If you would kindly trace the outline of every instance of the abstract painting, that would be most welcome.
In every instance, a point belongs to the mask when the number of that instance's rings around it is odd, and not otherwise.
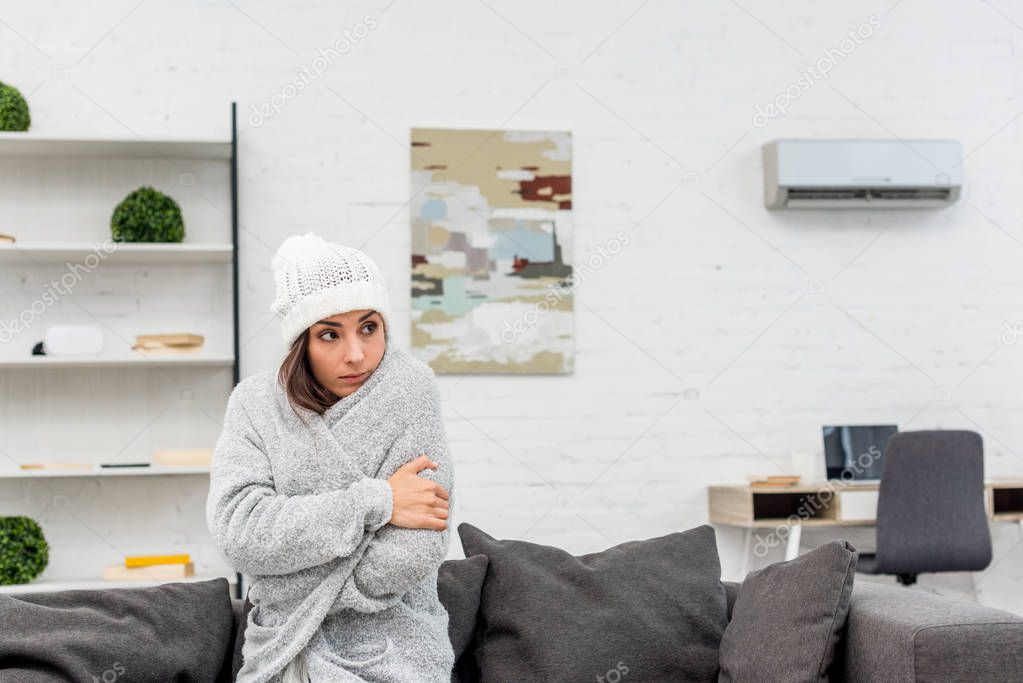
[[[472,374],[555,374],[572,372],[574,357],[571,168],[571,133],[562,132],[509,131],[413,128],[411,136],[411,219],[412,229],[411,284],[412,352],[439,373]]]

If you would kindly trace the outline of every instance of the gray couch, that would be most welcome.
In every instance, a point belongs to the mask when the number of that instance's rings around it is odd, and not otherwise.
[[[971,682],[1023,682],[1023,617],[963,600],[957,601],[908,588],[860,582],[854,585],[846,629],[830,673],[830,680],[851,683],[886,681],[899,683],[913,681]],[[240,668],[247,602],[233,598],[236,633],[234,641],[234,672]],[[725,582],[730,616],[739,584]]]

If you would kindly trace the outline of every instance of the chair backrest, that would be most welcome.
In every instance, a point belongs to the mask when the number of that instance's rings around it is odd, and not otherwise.
[[[925,430],[898,433],[889,440],[884,451],[877,516],[877,568],[879,572],[892,574],[949,571],[977,571],[989,566],[992,554],[991,540],[984,498],[984,471],[982,438],[976,432],[956,430]]]

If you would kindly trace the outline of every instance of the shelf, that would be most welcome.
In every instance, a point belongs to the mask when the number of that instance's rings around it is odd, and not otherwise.
[[[234,363],[234,358],[227,356],[216,356],[197,354],[193,356],[160,356],[154,355],[144,356],[140,355],[130,356],[59,356],[55,357],[39,356],[29,356],[21,358],[0,358],[0,369],[82,368],[131,367],[173,366],[198,367],[231,367]]]
[[[49,592],[68,590],[134,588],[149,587],[171,583],[189,583],[205,581],[220,578],[225,578],[231,586],[236,585],[237,579],[235,574],[225,574],[207,573],[184,578],[157,580],[107,581],[100,579],[59,580],[49,579],[44,579],[25,584],[0,586],[0,594],[19,594]]]
[[[210,466],[165,466],[151,465],[150,467],[136,468],[101,468],[97,466],[88,469],[32,470],[27,470],[8,468],[0,468],[0,480],[7,479],[22,479],[84,477],[104,477],[198,475],[208,475],[210,471]]]
[[[186,171],[197,176],[212,171],[219,183],[226,181],[229,233],[212,228],[195,243],[111,243],[109,230],[96,225],[17,223],[0,226],[0,231],[16,235],[23,228],[25,241],[0,244],[0,272],[18,271],[41,273],[82,265],[90,269],[116,264],[115,274],[130,267],[153,267],[153,272],[169,273],[167,266],[189,272],[199,270],[228,268],[231,288],[224,306],[229,306],[231,334],[219,334],[224,344],[200,349],[198,353],[168,354],[133,351],[128,343],[112,343],[98,356],[31,356],[27,348],[16,349],[10,344],[0,344],[0,377],[36,382],[67,378],[74,381],[123,377],[143,399],[159,388],[135,381],[154,377],[153,370],[172,375],[208,375],[220,373],[232,376],[234,386],[240,381],[238,196],[239,172],[237,102],[231,102],[229,125],[194,135],[157,134],[140,136],[117,131],[108,134],[85,127],[68,131],[0,132],[0,159],[16,173],[26,167],[30,172],[23,180],[41,184],[19,201],[62,201],[71,207],[75,201],[86,201],[86,206],[95,207],[97,190],[115,190],[127,178],[154,183],[172,173],[175,177]],[[0,484],[9,492],[36,478],[55,487],[68,476],[67,487],[83,478],[127,477],[116,486],[107,484],[113,494],[133,492],[140,485],[177,488],[181,497],[209,485],[210,466],[182,467],[158,465],[142,468],[100,468],[98,463],[83,469],[57,470],[22,470],[11,460],[0,464]],[[241,576],[215,562],[196,577],[143,581],[103,581],[95,565],[107,548],[97,540],[76,551],[79,569],[70,572],[93,576],[41,580],[18,586],[0,586],[0,594],[87,589],[129,588],[227,578],[233,597],[243,597]],[[125,545],[149,541],[148,517],[158,514],[148,509],[148,496],[132,495],[128,510],[116,500],[107,502],[115,514],[138,517],[126,532]],[[86,459],[72,452],[22,451],[18,463]],[[62,417],[42,410],[29,415],[33,427],[56,428]],[[62,169],[76,180],[69,193],[49,182],[51,169]],[[174,524],[173,535],[188,533],[196,521],[183,519]],[[178,477],[151,481],[138,477]],[[154,305],[151,317],[159,315],[161,306]],[[73,525],[58,532],[67,534],[77,528]],[[130,373],[145,368],[147,373]]]
[[[61,264],[68,262],[81,263],[89,255],[100,260],[96,263],[127,264],[178,264],[201,263],[231,263],[233,248],[232,244],[202,243],[115,243],[111,251],[106,252],[101,243],[0,243],[0,263],[36,263]]]
[[[184,138],[152,137],[145,139],[139,137],[46,135],[29,132],[0,132],[0,155],[15,156],[145,158],[185,158],[229,161],[231,157],[231,139],[207,138],[188,139]]]

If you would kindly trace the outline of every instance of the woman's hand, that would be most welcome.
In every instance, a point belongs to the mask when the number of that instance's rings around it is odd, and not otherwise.
[[[440,484],[432,480],[418,476],[418,472],[426,468],[437,469],[437,464],[424,455],[417,458],[401,466],[388,480],[393,492],[393,504],[392,513],[389,523],[398,527],[443,530],[447,528],[446,520],[449,513],[449,494]]]

